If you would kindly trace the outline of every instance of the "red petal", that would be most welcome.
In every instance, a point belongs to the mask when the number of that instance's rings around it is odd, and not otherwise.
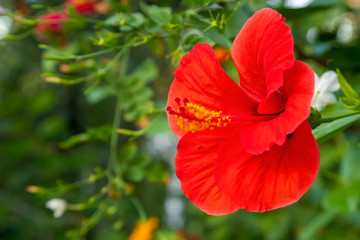
[[[36,27],[36,32],[37,34],[41,34],[48,30],[49,31],[56,33],[58,33],[62,32],[63,28],[63,22],[69,19],[68,15],[66,12],[62,11],[53,11],[46,14],[42,15],[37,18],[38,22],[37,26]]]
[[[167,105],[170,106],[177,106],[176,102],[174,101],[176,97],[187,98],[192,102],[205,107],[210,110],[218,111],[222,111],[224,115],[241,116],[252,116],[256,115],[256,104],[250,100],[240,88],[227,74],[221,67],[215,57],[214,52],[210,45],[206,44],[197,44],[190,52],[183,57],[178,68],[174,73],[175,79],[170,88]],[[169,124],[171,128],[180,139],[186,132],[179,128],[173,115],[168,114]]]
[[[214,167],[215,163],[220,157],[219,153],[223,144],[224,144],[231,133],[232,128],[226,127],[213,130],[205,130],[201,132],[189,133],[182,137],[178,145],[178,152],[176,158],[176,176],[180,179],[183,192],[196,206],[206,213],[214,215],[220,215],[234,212],[238,209],[227,196],[220,192],[214,181]]]
[[[86,0],[79,1],[75,0],[67,0],[66,3],[66,5],[74,7],[77,13],[82,14],[87,13],[91,13],[95,11],[95,6],[97,2],[98,1]]]
[[[266,8],[255,13],[245,24],[235,39],[233,45],[232,52],[232,56],[240,76],[240,85],[250,97],[259,102],[265,100],[271,93],[280,88],[283,84],[283,70],[291,67],[294,63],[293,45],[294,45],[290,29],[284,22],[285,19],[279,13],[272,9]]]
[[[242,148],[237,134],[233,134],[222,150],[221,155],[215,166],[215,181],[219,188],[240,208],[256,212],[262,212],[280,208],[295,202],[306,192],[314,181],[318,172],[320,159],[318,146],[311,132],[311,128],[307,121],[304,121],[291,137],[290,135],[284,145],[280,146],[275,146],[268,151],[260,155],[253,155],[249,154]]]
[[[244,125],[241,132],[242,143],[247,152],[254,154],[259,154],[271,148],[274,144],[281,145],[285,142],[287,135],[293,132],[310,114],[311,101],[314,91],[314,72],[308,65],[297,60],[292,68],[284,72],[284,79],[285,81],[284,86],[280,88],[280,92],[287,100],[285,106],[285,111],[280,114],[272,120],[255,122]]]
[[[285,106],[286,100],[283,95],[278,92],[274,92],[264,101],[259,103],[257,109],[258,113],[261,114],[277,114],[284,110]]]

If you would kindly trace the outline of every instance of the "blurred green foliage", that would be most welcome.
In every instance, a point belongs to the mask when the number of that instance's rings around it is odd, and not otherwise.
[[[162,240],[201,239],[211,240],[234,239],[335,239],[354,240],[360,237],[360,175],[359,114],[320,125],[312,131],[320,144],[321,166],[318,178],[309,191],[299,202],[285,208],[261,214],[242,211],[222,217],[208,216],[193,206],[182,194],[176,184],[173,161],[176,148],[176,137],[169,131],[164,110],[168,90],[173,78],[172,74],[182,56],[197,43],[204,42],[230,49],[234,38],[248,18],[256,11],[266,6],[274,8],[284,15],[294,37],[297,58],[310,64],[318,74],[338,67],[346,78],[339,74],[344,96],[341,101],[327,107],[321,113],[325,119],[358,110],[360,84],[359,1],[322,0],[304,1],[276,0],[213,0],[119,1],[103,0],[103,9],[95,13],[81,15],[69,7],[70,20],[65,21],[62,35],[39,35],[34,32],[39,15],[63,8],[63,1],[17,1],[3,0],[0,4],[14,20],[10,36],[0,42],[0,239],[93,239],[98,240],[127,239],[139,219],[155,216],[161,220],[153,238]],[[63,198],[69,203],[67,212],[57,220],[44,205],[50,198]],[[235,81],[238,75],[230,60],[221,64]],[[175,199],[182,204],[168,204]]]

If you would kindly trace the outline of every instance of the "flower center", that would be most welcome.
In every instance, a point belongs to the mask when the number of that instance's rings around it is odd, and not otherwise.
[[[286,98],[279,92],[277,91],[273,93],[264,101],[259,103],[257,110],[259,114],[266,115],[280,114],[280,113],[284,111],[286,102]]]
[[[186,98],[182,99],[176,96],[175,101],[177,105],[176,107],[172,106],[167,106],[166,110],[168,114],[173,115],[177,120],[177,125],[186,132],[190,131],[194,133],[194,132],[201,131],[207,129],[213,130],[215,126],[216,127],[223,127],[227,126],[227,123],[231,121],[230,116],[223,116],[221,111],[213,111],[207,109],[203,106],[190,102],[190,100]]]

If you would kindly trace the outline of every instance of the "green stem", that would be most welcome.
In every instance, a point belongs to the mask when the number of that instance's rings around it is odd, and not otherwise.
[[[146,220],[147,218],[146,213],[143,207],[137,198],[133,197],[131,197],[131,199],[139,215],[141,221],[142,220]]]
[[[118,134],[128,136],[140,136],[144,134],[146,129],[138,130],[137,131],[125,129],[118,129],[116,130]]]
[[[118,129],[120,126],[121,114],[121,110],[118,103],[118,98],[117,101],[115,108],[115,111],[113,123],[113,133],[111,137],[110,146],[110,153],[108,165],[107,170],[108,174],[109,173],[113,170],[116,164],[117,159],[118,145],[118,135],[116,129]]]
[[[228,15],[225,21],[227,23],[228,23],[235,13],[239,8],[243,2],[241,1],[239,1],[233,10],[230,14],[229,17]]]
[[[8,35],[3,39],[8,40],[21,40],[29,36],[34,32],[34,28],[32,28],[24,32],[17,35]]]
[[[81,211],[87,209],[91,207],[90,205],[86,203],[72,204],[68,203],[66,206],[66,209],[72,211]]]
[[[73,60],[77,61],[98,56],[101,55],[115,51],[116,49],[111,48],[109,49],[105,49],[95,52],[87,54],[82,55],[78,55],[60,56],[54,56],[48,55],[44,56],[45,61],[46,60],[65,61]],[[46,45],[39,45],[40,48],[47,49],[51,49]],[[63,53],[57,50],[55,50],[57,53],[62,54],[64,54]],[[51,48],[52,51],[54,51],[54,49]]]
[[[110,155],[107,170],[107,171],[110,177],[112,175],[110,174],[115,168],[117,160],[118,146],[118,138],[119,136],[116,130],[120,128],[121,114],[121,109],[119,103],[119,98],[117,98],[116,101],[115,111],[113,123],[113,131],[110,142]],[[119,77],[120,79],[124,76],[126,75],[126,71],[129,57],[129,51],[124,55],[120,70]],[[107,71],[112,68],[115,63],[119,60],[120,56],[124,53],[125,49],[123,49],[123,50],[119,52],[107,66],[105,69]],[[121,171],[115,171],[117,176],[121,179]]]
[[[324,118],[321,119],[321,123],[325,123],[340,119],[351,116],[355,115],[360,114],[360,111],[354,111],[356,112],[352,112],[336,116],[332,117],[328,117]]]
[[[50,56],[48,55],[44,56],[44,59],[47,60],[64,61],[66,61],[73,60],[78,61],[83,59],[95,57],[101,55],[114,51],[114,49],[107,49],[103,50],[100,51],[96,52],[95,52],[88,54],[76,56]]]

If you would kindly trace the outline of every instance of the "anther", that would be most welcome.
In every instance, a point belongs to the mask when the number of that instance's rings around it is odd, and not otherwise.
[[[206,109],[206,107],[193,103],[187,98],[176,97],[174,100],[178,106],[167,106],[166,109],[169,115],[173,115],[176,120],[177,125],[182,129],[187,132],[193,132],[201,131],[207,129],[213,130],[217,127],[224,127],[228,125],[224,121],[230,122],[230,116],[222,116],[222,111],[217,111]]]

